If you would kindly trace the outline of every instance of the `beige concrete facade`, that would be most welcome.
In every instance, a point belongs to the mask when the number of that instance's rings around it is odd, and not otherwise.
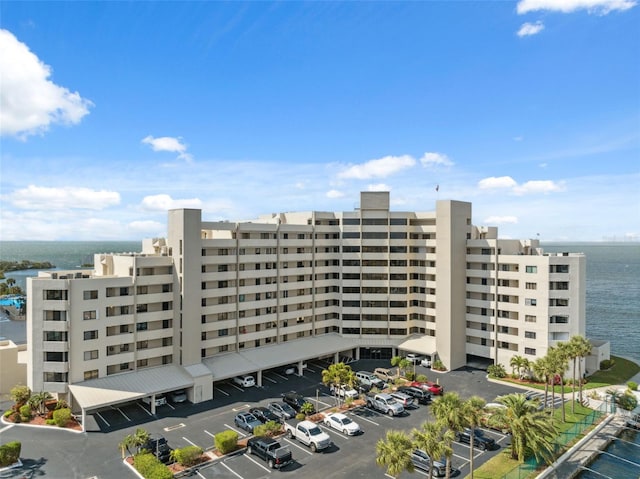
[[[25,361],[22,361],[21,353],[26,350],[26,344],[16,345],[12,340],[0,340],[0,347],[0,380],[0,398],[4,399],[9,397],[11,389],[17,385],[27,385],[27,365]]]
[[[96,255],[94,271],[42,273],[28,282],[29,385],[33,389],[67,394],[69,385],[168,364],[182,366],[194,379],[190,397],[197,402],[212,398],[212,381],[224,379],[225,371],[219,364],[247,364],[244,373],[257,373],[254,350],[270,352],[259,360],[264,369],[290,363],[287,352],[296,345],[309,345],[309,358],[342,353],[356,358],[365,347],[388,348],[436,355],[449,370],[465,365],[470,355],[507,364],[516,353],[533,360],[544,355],[551,344],[585,332],[585,257],[579,254],[545,255],[536,240],[498,240],[497,229],[472,225],[472,204],[458,201],[438,201],[432,212],[391,212],[389,192],[364,192],[357,210],[346,212],[301,212],[266,215],[250,222],[203,222],[200,209],[169,210],[167,239],[145,240],[141,254]]]

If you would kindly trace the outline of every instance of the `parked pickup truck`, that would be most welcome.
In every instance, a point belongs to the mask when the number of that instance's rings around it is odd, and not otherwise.
[[[285,421],[284,425],[285,431],[289,438],[295,438],[300,442],[306,445],[314,452],[326,449],[333,444],[329,435],[321,430],[316,424],[310,421],[305,420],[296,424],[292,424]]]
[[[287,465],[293,460],[291,451],[286,447],[282,447],[279,442],[272,438],[264,436],[254,436],[249,439],[247,443],[247,453],[255,455],[266,461],[270,469],[279,469]]]
[[[384,393],[380,393],[376,394],[369,394],[366,399],[367,407],[389,415],[390,416],[397,416],[404,413],[404,408],[398,401],[388,394]]]

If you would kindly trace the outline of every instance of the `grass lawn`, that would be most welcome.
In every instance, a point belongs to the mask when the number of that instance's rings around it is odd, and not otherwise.
[[[510,449],[506,446],[502,451],[493,458],[474,471],[474,478],[481,479],[497,479],[502,477],[520,465],[518,461],[511,459]],[[562,412],[559,408],[554,410],[554,421],[559,433],[570,430],[575,424],[584,421],[582,420],[594,411],[575,402],[575,413],[571,413],[571,402],[567,402],[565,409],[565,414],[566,422],[562,423]],[[534,477],[539,473],[532,473],[531,476]]]
[[[587,383],[583,385],[583,390],[585,390],[616,385],[625,385],[627,381],[640,372],[640,365],[621,357],[611,356],[615,361],[614,367],[606,371],[599,371],[587,377]],[[528,386],[533,389],[542,390],[546,389],[544,383],[517,380],[507,377],[499,380],[509,383]],[[562,387],[564,393],[571,393],[572,387],[566,385]],[[561,393],[561,386],[554,386],[556,394]],[[551,395],[551,386],[549,386],[549,395]],[[564,380],[572,380],[570,376]],[[578,387],[576,387],[576,395],[578,391]]]
[[[632,377],[640,372],[640,366],[632,361],[619,357],[611,356],[615,361],[614,367],[606,371],[599,371],[595,373],[587,378],[588,381],[584,387],[588,389],[606,386],[617,385],[625,385]]]

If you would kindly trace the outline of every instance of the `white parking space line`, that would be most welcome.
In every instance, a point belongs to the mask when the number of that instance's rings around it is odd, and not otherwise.
[[[190,440],[183,436],[182,439],[184,440],[193,446],[199,447],[199,446]]]
[[[360,416],[354,413],[350,413],[351,415],[356,417],[360,420],[364,420],[377,426],[380,426],[380,424],[367,418]]]
[[[233,431],[237,433],[241,437],[246,437],[246,434],[245,434],[238,430],[226,424],[224,424],[224,426]]]
[[[317,372],[316,371],[312,369],[308,368],[306,368],[306,371],[313,373]]]
[[[196,469],[195,472],[199,477],[203,479],[208,479],[203,475]]]
[[[179,423],[179,424],[163,428],[164,431],[167,432],[181,428],[187,426],[183,423]]]
[[[328,407],[332,407],[332,405],[328,403],[318,400],[320,399],[316,400],[315,398],[307,398],[306,397],[307,401],[314,402],[316,402],[323,405]]]
[[[313,455],[313,453],[297,444],[293,441],[287,438],[283,438],[284,440],[293,446],[301,450],[307,454],[309,455]]]
[[[167,402],[165,405],[169,407],[173,410],[175,410],[175,407],[171,405],[171,404]]]
[[[258,462],[248,455],[244,453],[244,457],[252,462],[269,473],[273,472],[268,468]]]
[[[215,438],[215,435],[206,430],[203,431],[210,436]]]
[[[270,373],[284,380],[287,380],[288,382],[288,378],[287,377],[274,372]]]
[[[150,416],[153,416],[152,413],[139,403],[136,403],[138,406]]]
[[[236,412],[244,410],[249,408],[251,406],[248,404],[246,404],[239,407],[233,408],[232,407],[232,411]]]
[[[128,416],[118,407],[111,406],[111,409],[113,409],[117,411],[124,416],[124,417],[127,421],[131,421],[132,420],[128,418],[130,417]]]
[[[228,384],[228,385],[233,387],[238,390],[242,392],[244,392],[244,389],[238,386],[232,382],[230,382],[226,384]]]
[[[227,396],[230,396],[230,394],[223,390],[216,387],[215,388],[216,390]]]
[[[233,470],[223,462],[221,462],[219,463],[223,466],[233,474],[237,477],[241,479],[244,479],[243,476],[242,476]]]
[[[317,424],[319,425],[321,429],[325,430],[329,433],[333,433],[338,435],[343,438],[347,439],[350,437],[335,429],[330,427],[323,424]]]
[[[368,411],[375,413],[377,416],[382,417],[386,419],[393,420],[394,418],[393,416],[385,415],[375,410],[365,406],[363,406],[363,409],[365,409]]]
[[[94,413],[109,427],[110,427],[110,423],[98,412]]]
[[[269,377],[264,374],[263,374],[262,378],[267,380],[275,384],[277,384],[277,381]]]

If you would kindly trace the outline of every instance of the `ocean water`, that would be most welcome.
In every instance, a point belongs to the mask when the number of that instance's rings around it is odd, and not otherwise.
[[[542,243],[543,249],[548,252],[581,252],[586,254],[587,260],[586,280],[587,284],[586,301],[587,336],[592,339],[610,340],[613,354],[630,358],[640,363],[640,242],[614,243]],[[141,248],[141,242],[47,242],[27,241],[19,242],[0,241],[0,260],[15,261],[19,260],[48,261],[54,264],[57,269],[75,269],[84,264],[92,262],[94,253],[124,252],[138,252]],[[37,271],[22,271],[6,274],[15,279],[17,284],[24,287],[27,277],[37,275]]]

